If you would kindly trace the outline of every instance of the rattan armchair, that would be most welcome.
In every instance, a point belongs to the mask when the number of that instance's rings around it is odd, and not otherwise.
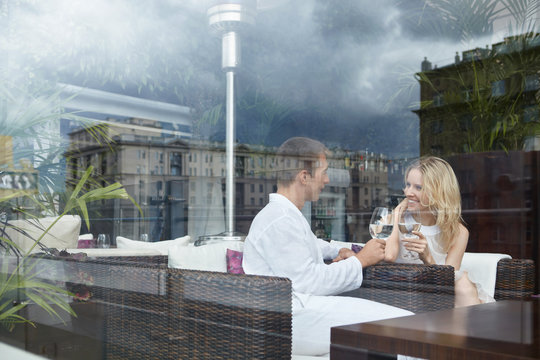
[[[402,308],[417,313],[446,309],[454,306],[454,268],[446,265],[433,265],[382,263],[364,269],[364,278],[362,286],[358,289],[340,295],[359,297]],[[497,270],[494,299],[499,300],[520,298],[534,294],[535,278],[535,269],[533,260],[521,259],[502,259],[497,264]]]

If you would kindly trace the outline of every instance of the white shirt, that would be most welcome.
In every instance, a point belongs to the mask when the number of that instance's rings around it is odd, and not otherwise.
[[[284,277],[291,279],[293,292],[312,295],[333,295],[358,288],[362,282],[362,266],[359,260],[354,256],[347,259],[328,265],[324,263],[324,259],[331,259],[336,257],[340,248],[345,246],[331,244],[315,236],[311,230],[310,225],[297,207],[284,196],[277,194],[270,194],[270,202],[257,215],[254,219],[244,245],[243,268],[246,273],[251,274]]]

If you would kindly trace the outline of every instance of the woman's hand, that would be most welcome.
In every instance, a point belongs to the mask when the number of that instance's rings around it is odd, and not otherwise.
[[[356,253],[350,249],[346,248],[341,248],[338,253],[338,256],[331,261],[336,262],[343,260],[344,260],[352,256],[355,256]]]
[[[408,200],[409,199],[405,198],[400,203],[394,210],[394,222],[395,224],[399,223],[399,221],[404,211],[407,209],[408,205]]]
[[[429,249],[426,237],[419,231],[414,231],[411,233],[417,236],[417,238],[406,238],[401,240],[404,244],[405,249],[411,251],[418,253],[420,259],[426,264],[432,264],[431,258],[432,259]]]

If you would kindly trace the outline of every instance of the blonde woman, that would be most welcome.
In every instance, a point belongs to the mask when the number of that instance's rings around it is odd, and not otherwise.
[[[455,294],[455,306],[458,307],[494,301],[488,294],[470,280],[467,273],[459,271],[464,253],[468,242],[469,233],[463,223],[461,215],[461,201],[459,187],[455,174],[451,167],[445,160],[432,156],[420,158],[406,169],[404,193],[406,197],[394,211],[394,229],[392,234],[387,240],[385,251],[385,260],[390,262],[436,264],[452,265],[456,271]],[[421,225],[419,231],[412,230],[410,235],[405,238],[400,233],[399,226],[400,222],[402,229],[404,223],[411,229],[410,224],[418,223]]]

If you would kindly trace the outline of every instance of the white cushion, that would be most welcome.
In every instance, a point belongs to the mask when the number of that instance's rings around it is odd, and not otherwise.
[[[89,233],[87,234],[83,234],[79,235],[78,240],[93,240],[93,234]]]
[[[512,257],[506,254],[492,253],[479,253],[465,252],[461,264],[460,271],[467,271],[471,281],[480,285],[483,290],[492,297],[494,296],[496,279],[497,264],[501,259],[510,258]]]
[[[35,243],[33,239],[37,240],[43,233],[58,217],[45,217],[39,219],[13,220],[9,221],[9,225],[6,229],[6,235],[26,253]],[[68,248],[77,248],[77,243],[81,225],[81,218],[77,215],[63,215],[58,221],[43,238],[40,243],[47,247],[62,250]],[[32,251],[33,253],[42,251],[38,244]],[[24,231],[28,236],[23,234],[14,228]]]
[[[170,249],[168,255],[168,266],[172,268],[177,268],[195,270],[200,270],[222,272],[227,272],[226,251],[228,249],[239,251],[243,251],[243,247],[244,243],[241,241],[222,241],[224,242],[198,246],[177,246]]]
[[[117,249],[151,249],[156,250],[162,255],[167,255],[170,248],[177,246],[187,246],[191,239],[189,235],[183,237],[177,238],[173,240],[167,240],[155,242],[148,242],[132,240],[124,237],[118,236],[116,237]]]

